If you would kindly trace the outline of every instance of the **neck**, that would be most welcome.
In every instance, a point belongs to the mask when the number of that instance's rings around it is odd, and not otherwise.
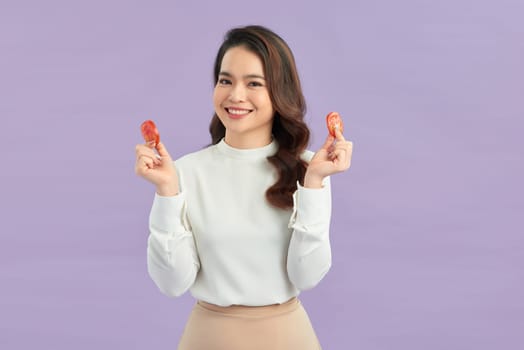
[[[263,147],[271,143],[273,139],[271,133],[263,135],[252,135],[229,133],[228,133],[226,129],[225,142],[232,147],[240,149],[250,149]]]

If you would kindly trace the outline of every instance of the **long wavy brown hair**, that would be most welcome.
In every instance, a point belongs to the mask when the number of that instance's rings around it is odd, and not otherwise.
[[[277,153],[267,158],[270,163],[276,168],[279,176],[277,180],[266,192],[266,198],[273,206],[284,209],[289,209],[293,207],[293,194],[297,188],[297,181],[303,184],[307,163],[300,158],[309,143],[310,131],[304,121],[306,106],[293,54],[286,42],[274,32],[262,26],[251,25],[232,29],[227,32],[216,56],[214,67],[214,84],[217,83],[223,57],[230,48],[241,46],[256,54],[262,61],[270,98],[275,112],[272,127],[272,133],[279,146]],[[217,144],[225,135],[225,128],[215,112],[209,128],[213,144]]]

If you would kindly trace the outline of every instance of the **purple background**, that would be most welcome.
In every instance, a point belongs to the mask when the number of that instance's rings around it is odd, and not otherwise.
[[[337,2],[221,1],[204,3],[173,1],[1,1],[0,6],[0,112],[2,123],[1,149],[0,349],[174,349],[194,302],[189,293],[178,299],[169,299],[158,292],[146,271],[147,220],[154,188],[134,174],[134,144],[141,142],[138,125],[146,118],[155,119],[174,158],[199,149],[210,141],[207,129],[212,112],[212,62],[223,35],[232,26],[257,23],[271,27],[287,40],[296,56],[308,105],[307,120],[312,130],[311,149],[318,149],[325,135],[324,115],[331,110],[340,111],[346,121],[346,137],[355,142],[351,171],[333,177],[332,269],[319,286],[300,295],[325,349],[517,349],[524,343],[524,243],[522,217],[523,142],[524,40],[524,2],[515,0],[485,1],[341,1]]]

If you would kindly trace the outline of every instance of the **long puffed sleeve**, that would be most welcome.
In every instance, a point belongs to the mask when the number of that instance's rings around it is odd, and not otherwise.
[[[317,285],[329,270],[331,266],[331,249],[329,237],[329,231],[331,215],[331,197],[330,180],[328,176],[323,182],[323,188],[313,189],[303,187],[298,183],[297,190],[294,194],[294,210],[289,222],[289,227],[293,229],[288,253],[287,264],[288,276],[297,289],[302,290],[310,289]]]
[[[191,287],[195,280],[200,264],[193,235],[185,213],[186,204],[184,192],[172,197],[162,197],[156,193],[149,218],[150,235],[148,239],[147,258],[147,263],[149,275],[161,291],[166,295],[174,297],[182,295]]]

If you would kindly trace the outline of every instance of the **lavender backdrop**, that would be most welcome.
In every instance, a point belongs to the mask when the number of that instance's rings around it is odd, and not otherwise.
[[[522,218],[523,141],[524,41],[524,2],[515,0],[483,1],[381,1],[293,2],[278,1],[248,2],[227,0],[207,3],[174,1],[1,1],[0,6],[0,88],[1,142],[0,349],[174,349],[194,301],[188,294],[176,300],[162,296],[148,277],[145,262],[147,220],[154,188],[133,174],[134,145],[141,141],[138,126],[145,118],[155,118],[171,153],[176,157],[198,149],[209,142],[207,127],[212,111],[211,64],[224,32],[232,26],[257,23],[271,27],[288,41],[296,55],[309,108],[307,120],[313,131],[311,149],[318,149],[324,136],[324,114],[336,109],[345,117],[348,138],[355,142],[353,165],[348,173],[334,177],[332,236],[334,267],[320,285],[301,296],[325,349],[405,349],[516,349],[524,346],[524,243]]]

